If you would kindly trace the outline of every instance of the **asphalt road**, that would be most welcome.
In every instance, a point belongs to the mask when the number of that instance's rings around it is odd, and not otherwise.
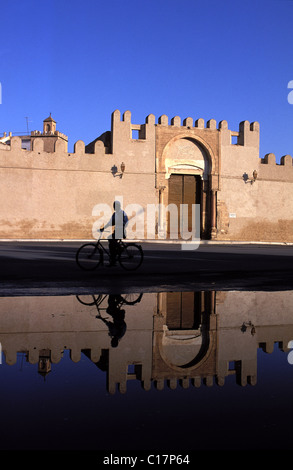
[[[289,290],[293,288],[293,245],[226,244],[201,244],[199,248],[194,250],[182,250],[180,245],[172,244],[143,243],[144,259],[142,266],[136,272],[127,272],[119,266],[115,267],[102,266],[93,272],[84,272],[76,265],[75,254],[82,242],[0,242],[0,296],[11,295],[58,295],[74,293],[102,293],[145,292],[149,291],[156,292],[168,290],[244,290]]]

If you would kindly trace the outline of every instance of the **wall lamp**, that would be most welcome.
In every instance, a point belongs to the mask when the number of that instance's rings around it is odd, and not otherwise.
[[[125,164],[123,161],[120,166],[120,171],[122,172],[118,173],[118,169],[116,165],[114,165],[111,169],[111,171],[114,177],[118,177],[122,178],[123,175],[125,170]]]
[[[256,170],[254,170],[252,174],[252,178],[250,179],[249,180],[249,175],[246,173],[243,174],[243,180],[244,180],[246,184],[250,182],[250,184],[253,184],[256,180],[258,176],[258,174]]]

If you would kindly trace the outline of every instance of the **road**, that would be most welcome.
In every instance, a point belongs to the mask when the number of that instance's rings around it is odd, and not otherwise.
[[[126,272],[120,266],[112,268],[106,266],[100,267],[94,272],[84,272],[76,265],[75,254],[82,242],[35,242],[0,242],[0,295],[59,295],[73,293],[109,293],[147,291],[157,292],[168,290],[217,290],[238,289],[261,290],[288,290],[293,288],[293,245],[229,244],[214,243],[202,244],[195,250],[182,250],[180,245],[164,243],[141,243],[144,250],[144,260],[142,266],[136,272]]]

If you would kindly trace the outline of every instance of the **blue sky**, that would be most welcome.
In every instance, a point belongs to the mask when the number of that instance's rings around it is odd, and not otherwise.
[[[57,129],[69,136],[69,152],[77,140],[91,141],[111,127],[111,114],[115,109],[131,111],[133,124],[143,123],[148,114],[153,113],[157,119],[165,113],[170,119],[174,116],[222,120],[227,120],[230,129],[237,131],[241,120],[260,122],[261,138],[260,156],[273,151],[278,159],[285,154],[293,154],[293,105],[288,102],[288,82],[293,79],[293,0],[287,0],[118,0],[87,0],[81,1],[49,0],[14,0],[3,5],[0,35],[0,81],[2,85],[2,103],[0,107],[0,132],[23,132],[27,129],[26,116],[29,121],[29,130],[42,129],[42,122],[51,112],[57,123]]]

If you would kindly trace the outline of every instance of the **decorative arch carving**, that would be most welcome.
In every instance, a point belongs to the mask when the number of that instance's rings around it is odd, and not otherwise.
[[[166,353],[166,337],[164,333],[161,337],[161,340],[159,344],[159,350],[161,358],[168,367],[168,368],[182,372],[183,370],[191,372],[197,369],[206,361],[207,361],[215,346],[214,332],[210,331],[205,333],[203,336],[199,336],[194,332],[189,331],[189,338],[183,339],[180,341],[185,341],[188,348],[189,344],[191,347],[187,353],[186,353],[185,357],[189,359],[186,363],[178,364],[178,361],[176,364],[170,360],[172,355]],[[193,358],[191,353],[191,349],[194,349],[194,353]],[[174,342],[173,347],[176,348],[176,343]]]
[[[209,175],[212,174],[216,165],[215,156],[210,145],[199,136],[191,136],[186,133],[182,133],[172,138],[165,146],[162,153],[162,163],[165,167],[166,175],[167,180],[172,172],[179,172],[181,166],[182,174],[184,169],[190,174],[201,175],[203,179],[208,179]],[[182,149],[181,155],[179,155],[180,145]],[[178,150],[178,154],[176,157],[176,146]],[[193,156],[192,153],[192,147],[193,149]]]

